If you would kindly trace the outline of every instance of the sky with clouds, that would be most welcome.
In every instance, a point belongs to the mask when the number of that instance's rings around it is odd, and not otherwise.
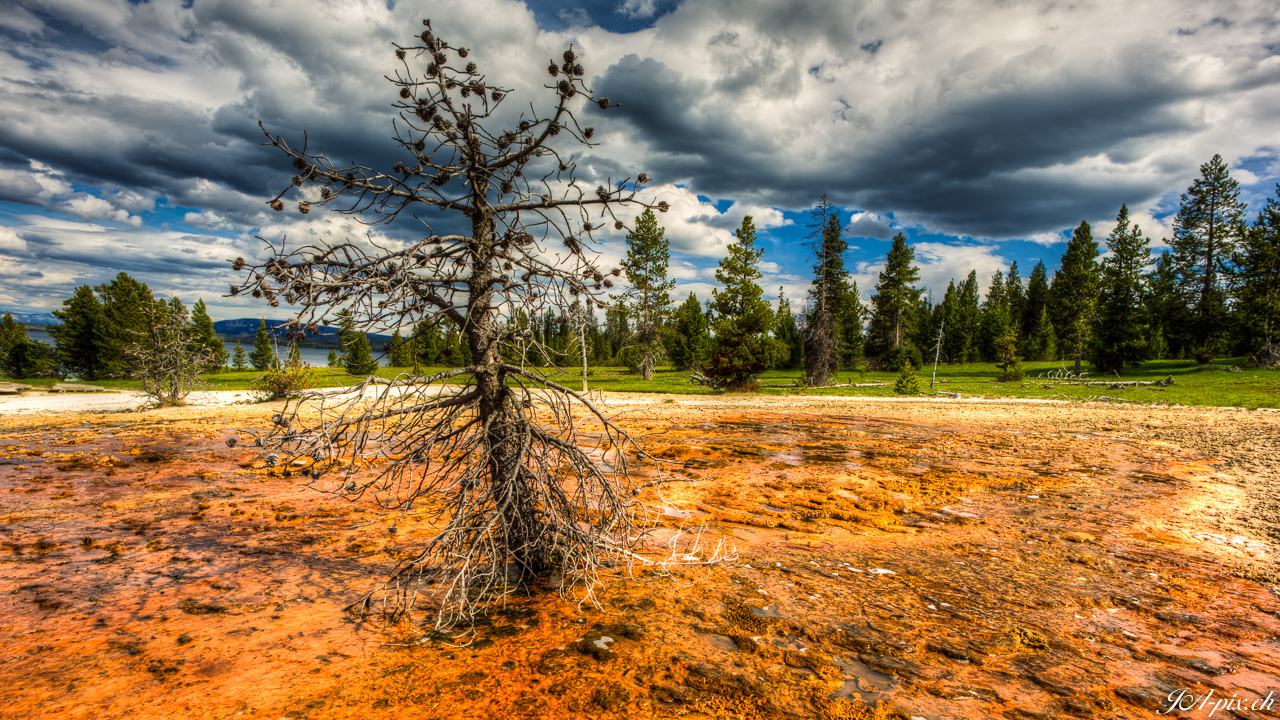
[[[246,297],[225,298],[234,256],[262,257],[262,240],[408,240],[417,225],[366,226],[336,213],[271,212],[265,203],[288,184],[291,168],[278,151],[263,146],[258,121],[294,142],[306,138],[337,160],[388,168],[398,159],[391,136],[395,41],[410,42],[425,16],[450,43],[467,47],[490,80],[515,89],[504,105],[513,120],[522,108],[551,106],[545,67],[570,44],[580,52],[590,86],[622,107],[580,110],[599,144],[576,151],[581,177],[593,181],[650,173],[653,193],[673,206],[660,220],[671,242],[677,299],[692,291],[708,298],[716,267],[744,214],[753,216],[764,255],[765,287],[799,301],[808,286],[807,212],[824,193],[841,208],[851,246],[848,264],[864,294],[872,289],[893,233],[903,232],[916,249],[922,282],[938,297],[949,281],[976,269],[984,285],[993,271],[1017,260],[1024,279],[1038,258],[1054,270],[1071,229],[1085,219],[1105,238],[1122,202],[1160,247],[1182,193],[1215,152],[1225,157],[1253,211],[1273,192],[1280,177],[1280,19],[1273,0],[1079,2],[951,0],[581,0],[577,3],[536,0],[152,0],[6,0],[0,11],[0,311],[48,312],[83,284],[97,285],[124,270],[164,295],[204,299],[215,318],[286,316]],[[625,253],[618,234],[601,236],[606,259]]]

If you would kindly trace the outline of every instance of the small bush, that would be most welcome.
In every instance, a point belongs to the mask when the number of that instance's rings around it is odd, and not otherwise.
[[[262,400],[274,400],[288,397],[315,386],[317,382],[310,372],[310,365],[302,361],[296,344],[291,347],[288,359],[282,368],[278,364],[268,368],[266,372],[253,382],[254,390],[263,395]]]
[[[917,395],[921,392],[921,388],[919,380],[914,370],[909,363],[904,363],[900,370],[894,386],[894,394],[906,396]]]

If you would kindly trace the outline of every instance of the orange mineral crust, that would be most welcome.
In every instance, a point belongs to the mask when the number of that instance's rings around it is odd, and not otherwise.
[[[227,448],[226,438],[269,425],[272,405],[123,414],[0,417],[0,718],[644,718],[1029,718],[1280,717],[1280,581],[1275,568],[1278,424],[1274,415],[1201,410],[752,400],[698,401],[610,396],[604,404],[658,461],[639,465],[634,482],[668,481],[641,491],[651,529],[634,565],[605,578],[593,605],[566,599],[546,586],[516,594],[473,627],[437,634],[419,617],[393,624],[343,611],[434,531],[430,510],[388,515],[306,489],[299,480],[268,472],[250,447]]]

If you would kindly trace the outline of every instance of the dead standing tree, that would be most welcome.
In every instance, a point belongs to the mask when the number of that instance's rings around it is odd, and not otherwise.
[[[437,627],[472,617],[540,572],[562,571],[566,585],[591,592],[602,564],[630,558],[638,516],[627,471],[627,452],[637,449],[630,438],[581,395],[502,358],[520,356],[536,338],[508,320],[522,311],[531,318],[586,302],[604,309],[601,294],[621,271],[598,268],[593,232],[609,223],[622,230],[615,206],[634,202],[646,175],[585,188],[575,177],[575,159],[553,147],[560,140],[591,146],[592,128],[580,126],[573,109],[588,101],[606,110],[612,104],[585,87],[583,67],[571,48],[548,67],[557,104],[548,116],[532,109],[505,129],[495,111],[510,91],[488,83],[464,49],[439,38],[426,20],[415,44],[395,47],[401,67],[391,81],[398,92],[396,138],[407,157],[386,173],[356,164],[339,168],[321,152],[312,153],[266,131],[268,143],[288,155],[297,171],[290,186],[268,203],[278,211],[291,187],[319,186],[298,208],[325,205],[373,224],[427,207],[453,213],[470,224],[467,233],[438,235],[426,223],[427,237],[398,249],[342,243],[273,250],[264,265],[234,264],[249,277],[231,290],[302,307],[289,325],[289,339],[301,339],[338,308],[346,308],[361,328],[387,328],[429,320],[458,328],[469,348],[474,364],[427,377],[372,378],[344,393],[311,391],[290,402],[261,442],[282,472],[306,475],[313,487],[351,499],[373,497],[381,507],[401,511],[425,506],[444,528],[412,558],[399,564],[384,585],[392,615],[410,611],[420,590],[434,598]],[[588,443],[570,414],[576,398],[603,429]],[[368,612],[377,589],[355,605]],[[549,361],[552,353],[534,345]]]

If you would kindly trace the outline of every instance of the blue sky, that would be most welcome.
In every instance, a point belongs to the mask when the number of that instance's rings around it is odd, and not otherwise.
[[[455,43],[469,46],[483,70],[515,91],[506,108],[545,104],[545,63],[572,42],[595,89],[623,105],[606,113],[584,108],[599,144],[578,154],[580,174],[593,181],[649,172],[651,198],[668,200],[674,209],[659,218],[671,239],[678,298],[714,287],[714,268],[744,214],[753,216],[764,249],[765,290],[801,300],[808,285],[807,212],[824,192],[841,207],[852,247],[847,263],[864,294],[870,292],[892,234],[903,231],[917,251],[922,283],[936,294],[974,269],[985,287],[992,272],[1016,260],[1024,279],[1038,258],[1054,269],[1071,229],[1085,219],[1103,239],[1123,202],[1159,248],[1183,192],[1215,152],[1224,155],[1255,211],[1280,181],[1280,32],[1272,2],[1005,3],[976,0],[751,2],[746,0],[594,0],[578,3],[471,0],[314,2],[230,0],[13,0],[0,15],[0,311],[48,312],[82,284],[96,285],[125,270],[165,295],[205,299],[215,317],[286,316],[244,297],[226,298],[230,258],[262,256],[262,241],[408,240],[418,231],[411,222],[371,228],[332,213],[271,213],[264,203],[289,182],[290,168],[262,139],[257,120],[296,142],[306,135],[336,158],[389,167],[396,159],[391,142],[391,42],[409,39],[425,16]],[[624,253],[620,234],[602,236],[601,252],[608,261]]]

